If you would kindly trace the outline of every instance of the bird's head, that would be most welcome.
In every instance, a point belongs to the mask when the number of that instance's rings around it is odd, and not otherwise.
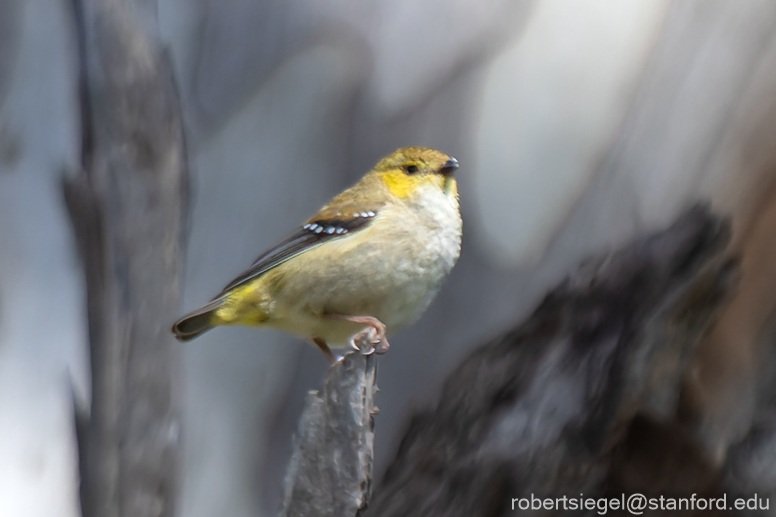
[[[371,173],[376,174],[392,194],[401,198],[410,197],[420,189],[429,186],[438,188],[450,195],[457,196],[456,183],[453,175],[458,166],[457,160],[437,150],[425,147],[412,146],[398,149],[383,158],[376,164]]]

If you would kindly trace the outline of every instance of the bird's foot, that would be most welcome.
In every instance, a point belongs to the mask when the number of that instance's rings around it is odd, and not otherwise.
[[[368,327],[351,336],[349,343],[354,350],[362,352],[365,355],[371,355],[372,353],[383,354],[391,347],[383,333],[382,337],[379,332],[372,327]]]
[[[369,355],[373,353],[384,354],[390,347],[386,337],[386,328],[384,324],[374,317],[368,316],[332,315],[331,317],[342,319],[356,323],[365,325],[365,328],[355,334],[350,338],[349,343],[352,348],[359,351],[365,355]]]

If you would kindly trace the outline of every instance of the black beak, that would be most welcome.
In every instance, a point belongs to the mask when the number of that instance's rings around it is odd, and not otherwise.
[[[451,157],[448,161],[444,163],[440,169],[439,173],[447,177],[452,176],[455,170],[459,167],[459,163],[456,159]]]

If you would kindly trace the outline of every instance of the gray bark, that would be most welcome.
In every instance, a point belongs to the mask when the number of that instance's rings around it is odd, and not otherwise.
[[[285,484],[285,496],[280,517],[337,517],[354,515],[366,505],[371,493],[374,435],[374,397],[376,389],[376,361],[373,355],[366,356],[352,352],[328,371],[322,390],[308,394],[301,419]]]
[[[175,387],[180,358],[168,328],[177,310],[186,194],[185,152],[180,112],[172,75],[156,31],[155,4],[146,1],[73,0],[81,59],[83,169],[66,181],[65,194],[86,275],[92,391],[89,413],[77,413],[82,509],[84,517],[142,517],[174,515],[179,472],[179,395]]]

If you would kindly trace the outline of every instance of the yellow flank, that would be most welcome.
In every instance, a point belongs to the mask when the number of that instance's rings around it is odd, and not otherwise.
[[[222,303],[213,314],[214,324],[225,325],[241,325],[254,326],[260,324],[268,319],[268,315],[265,310],[265,276],[261,276],[255,279],[237,287],[225,294]]]

